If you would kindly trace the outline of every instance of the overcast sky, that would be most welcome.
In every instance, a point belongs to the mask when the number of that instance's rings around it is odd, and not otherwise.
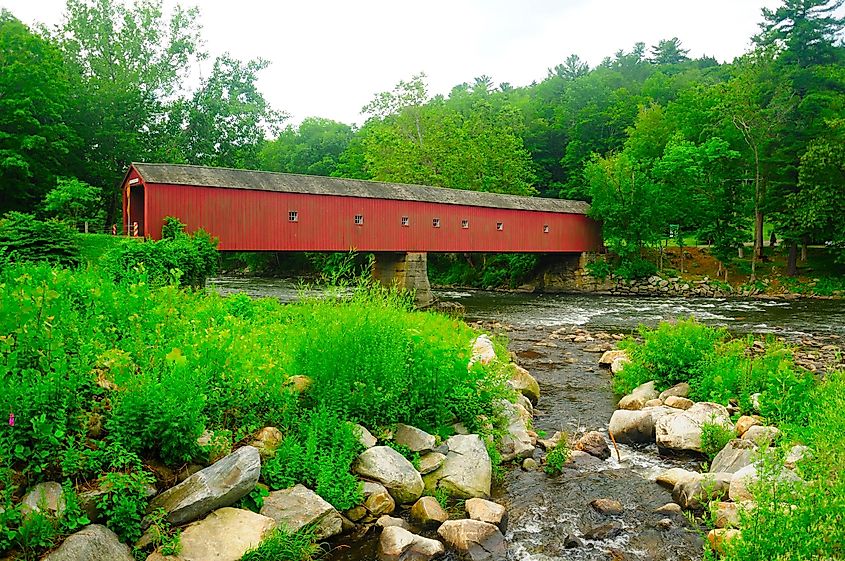
[[[179,3],[199,6],[204,40],[211,57],[227,51],[241,59],[264,57],[272,63],[261,75],[260,88],[274,107],[289,113],[294,124],[309,116],[327,117],[348,123],[362,123],[360,110],[377,92],[389,90],[399,81],[422,71],[427,74],[431,93],[448,93],[453,86],[484,74],[491,76],[496,84],[507,81],[516,87],[543,80],[548,70],[574,52],[593,66],[620,49],[629,50],[639,40],[650,46],[677,35],[693,57],[708,55],[727,62],[749,49],[751,36],[758,30],[761,8],[778,6],[779,0],[557,0],[431,0],[410,2],[398,0],[198,0]],[[64,0],[0,0],[0,4],[26,23],[41,22],[51,26],[61,22]],[[166,7],[176,4],[175,0],[163,0]]]

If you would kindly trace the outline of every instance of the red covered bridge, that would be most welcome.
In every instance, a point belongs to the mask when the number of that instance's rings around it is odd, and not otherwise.
[[[504,252],[579,253],[598,250],[601,242],[599,225],[585,215],[589,208],[585,202],[497,194],[423,186],[323,177],[182,165],[133,163],[124,178],[123,227],[131,235],[137,222],[137,235],[160,239],[164,217],[173,215],[186,224],[189,231],[202,228],[219,238],[222,251],[348,251],[412,253],[439,252]]]

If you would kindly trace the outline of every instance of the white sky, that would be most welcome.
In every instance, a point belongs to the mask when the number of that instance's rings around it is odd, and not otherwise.
[[[362,123],[361,109],[377,92],[389,90],[400,80],[425,71],[432,94],[447,94],[453,86],[484,74],[491,76],[495,83],[508,82],[517,87],[544,79],[548,70],[574,52],[593,66],[620,49],[629,51],[638,40],[650,46],[677,35],[693,57],[708,54],[721,61],[731,60],[750,48],[750,37],[757,32],[761,8],[779,6],[779,0],[509,0],[298,0],[183,0],[181,4],[199,6],[204,39],[211,58],[226,51],[241,59],[263,57],[272,63],[261,75],[259,86],[274,108],[288,112],[294,124],[309,116],[321,116],[349,123]],[[51,26],[61,21],[65,0],[0,0],[0,8],[6,8],[26,23],[41,22]],[[176,0],[164,0],[165,7],[174,5]]]

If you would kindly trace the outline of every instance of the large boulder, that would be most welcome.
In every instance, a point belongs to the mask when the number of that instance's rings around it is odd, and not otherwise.
[[[680,468],[670,468],[657,475],[656,479],[656,483],[671,490],[675,488],[679,483],[691,480],[699,479],[703,476],[700,473],[687,470]]]
[[[697,510],[702,509],[712,500],[718,500],[727,497],[733,474],[729,473],[709,473],[700,477],[679,482],[673,489],[672,495],[675,502],[685,509]]]
[[[447,440],[449,451],[442,466],[424,477],[426,488],[432,492],[437,489],[443,489],[456,498],[489,497],[491,489],[492,475],[492,464],[484,444],[480,436],[476,434],[469,435],[454,435]]]
[[[400,423],[397,426],[394,435],[394,440],[396,443],[406,447],[413,452],[424,453],[432,451],[436,445],[436,440],[434,436],[418,428]]]
[[[384,485],[396,501],[401,504],[412,503],[418,499],[422,494],[424,487],[422,479],[419,473],[409,461],[394,449],[386,446],[376,446],[366,450],[358,457],[353,466],[353,471],[366,478],[374,480]]]
[[[641,443],[649,443],[654,441],[655,427],[655,423],[652,414],[648,411],[635,411],[619,409],[613,412],[609,425],[609,433],[612,434],[616,441],[620,443],[632,444]]]
[[[657,420],[655,427],[656,441],[659,447],[671,450],[680,451],[684,450],[702,452],[701,443],[702,425],[709,423],[721,425],[730,431],[734,430],[727,409],[719,404],[708,402],[698,402],[686,411],[678,410],[677,414],[664,416]]]
[[[44,557],[42,561],[135,561],[128,546],[120,541],[118,537],[114,532],[102,525],[92,524],[67,537],[59,548]]]
[[[479,362],[483,365],[487,365],[496,360],[495,350],[493,344],[488,335],[483,334],[478,336],[478,337],[473,344],[469,364],[471,367],[474,363]]]
[[[445,549],[441,542],[416,535],[406,529],[399,526],[387,526],[383,530],[379,539],[378,551],[377,553],[379,561],[427,561],[444,553]]]
[[[258,546],[263,538],[277,526],[273,519],[247,510],[228,507],[224,507],[213,512],[202,520],[191,524],[182,531],[180,539],[180,552],[176,558],[180,561],[237,561],[248,551]]]
[[[392,513],[395,509],[395,501],[384,486],[378,483],[368,481],[363,484],[364,506],[371,515],[376,516]]]
[[[749,501],[755,499],[751,490],[760,478],[756,464],[751,464],[741,469],[735,473],[731,482],[728,495],[730,499],[735,502]],[[780,471],[773,477],[776,481],[784,483],[791,483],[800,482],[801,480],[793,471],[781,467]]]
[[[465,501],[465,507],[468,517],[473,520],[476,520],[497,526],[503,533],[506,531],[508,518],[505,507],[494,502],[480,498],[472,498]]]
[[[359,424],[352,424],[352,428],[353,432],[360,443],[365,449],[371,448],[377,444],[377,440],[367,428]]]
[[[155,497],[148,506],[148,513],[162,507],[168,513],[167,520],[173,525],[181,525],[199,518],[212,511],[225,506],[230,506],[251,492],[254,488],[260,475],[261,465],[259,452],[255,447],[245,446],[208,467],[192,475],[181,483]]]
[[[610,367],[614,360],[620,358],[628,359],[626,351],[622,350],[609,350],[602,354],[599,360],[599,365],[603,367]]]
[[[273,519],[276,523],[289,531],[294,532],[307,525],[312,525],[315,529],[315,535],[321,540],[341,533],[343,524],[341,516],[332,506],[318,495],[300,484],[291,488],[272,492],[264,499],[260,514]]]
[[[752,441],[739,439],[735,439],[728,442],[725,446],[715,457],[711,463],[709,472],[721,472],[734,473],[751,464],[753,459],[759,454],[757,445]]]
[[[532,455],[534,451],[534,446],[530,437],[526,423],[526,419],[530,419],[530,414],[520,405],[503,400],[503,412],[508,421],[507,431],[502,437],[499,444],[499,449],[502,461],[509,461],[526,458]]]
[[[56,518],[61,517],[65,510],[66,505],[62,485],[56,482],[44,482],[36,485],[23,497],[21,508],[21,512],[25,518],[31,513],[39,513],[49,517]]]
[[[438,533],[448,545],[461,554],[467,556],[471,561],[494,560],[504,560],[506,556],[506,543],[503,535],[497,526],[488,523],[475,520],[464,519],[462,520],[449,520],[443,523],[438,529]]]
[[[575,450],[582,451],[600,459],[605,460],[609,458],[611,454],[609,447],[603,435],[597,431],[590,431],[581,436],[575,444]]]
[[[524,368],[511,362],[510,367],[510,378],[507,383],[512,388],[530,400],[532,404],[536,404],[539,399],[540,393],[539,385],[536,379]]]
[[[634,410],[639,410],[643,408],[646,403],[657,398],[658,394],[655,388],[655,381],[650,381],[637,387],[629,394],[620,399],[617,405],[619,409]]]

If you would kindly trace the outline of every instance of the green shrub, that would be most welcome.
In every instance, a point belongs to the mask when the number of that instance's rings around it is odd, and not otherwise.
[[[0,221],[0,250],[4,255],[4,262],[36,262],[43,261],[63,265],[77,265],[80,261],[80,250],[78,244],[78,234],[70,225],[56,221],[39,221],[32,215],[10,211]]]
[[[648,260],[633,256],[629,256],[622,259],[620,263],[613,268],[613,273],[617,276],[626,280],[630,280],[649,277],[653,275],[657,272],[657,268],[655,264]]]
[[[289,532],[282,528],[278,528],[262,541],[258,547],[249,551],[242,557],[240,561],[311,561],[320,551],[320,547],[316,543],[316,539],[313,528],[307,527],[293,533]]]
[[[91,230],[102,232],[104,216],[99,189],[75,178],[58,178],[56,187],[47,193],[40,209],[49,217],[65,221],[76,227],[81,223],[87,221]]]
[[[610,276],[611,270],[609,263],[605,258],[597,258],[586,264],[586,269],[590,276],[596,279],[603,281]]]
[[[126,473],[114,472],[105,474],[100,483],[100,488],[106,491],[98,500],[97,505],[105,521],[106,525],[120,537],[122,541],[131,542],[137,541],[142,535],[141,523],[147,508],[148,498],[148,488],[154,481],[153,476],[139,470]]]
[[[680,382],[689,380],[695,372],[701,362],[714,354],[716,344],[727,337],[727,332],[723,329],[715,329],[702,324],[692,318],[671,323],[665,322],[652,329],[640,326],[639,333],[643,340],[639,345],[630,340],[620,345],[627,350],[632,361],[614,379],[614,389],[619,393],[627,393],[645,381],[654,380],[658,389],[664,389]]]
[[[571,452],[568,441],[568,436],[564,434],[557,445],[553,449],[547,453],[545,460],[544,471],[549,475],[559,475],[563,470],[564,465],[569,459]]]
[[[711,460],[726,446],[728,442],[736,437],[734,431],[720,424],[706,422],[701,425],[701,448],[703,453]]]

